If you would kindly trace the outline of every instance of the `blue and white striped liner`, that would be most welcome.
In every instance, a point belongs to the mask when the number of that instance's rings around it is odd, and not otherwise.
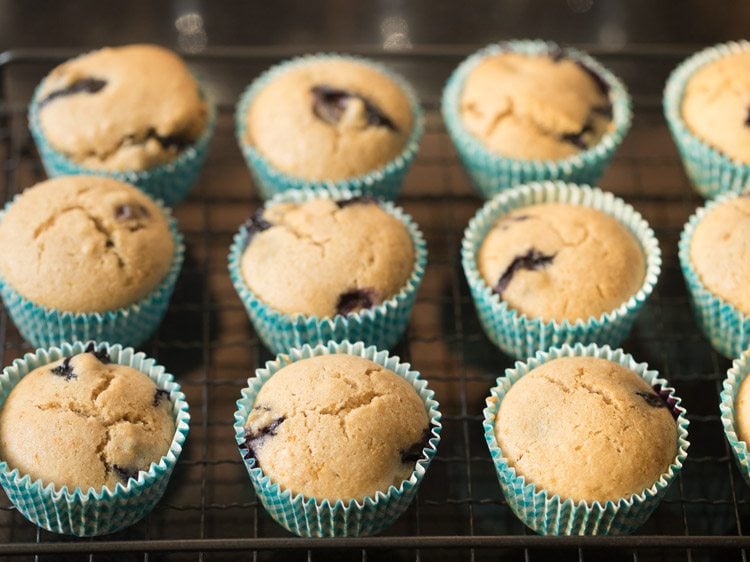
[[[49,347],[76,341],[118,341],[124,345],[136,347],[145,341],[155,332],[165,315],[184,260],[185,245],[170,209],[163,206],[159,200],[155,203],[165,215],[174,244],[174,253],[170,269],[165,277],[153,291],[141,300],[128,306],[114,310],[102,312],[78,313],[45,307],[25,298],[0,276],[0,292],[5,308],[24,339],[35,347]],[[15,202],[17,195],[0,213],[0,220]]]
[[[382,303],[373,307],[348,314],[322,318],[300,314],[284,314],[267,305],[251,291],[244,280],[241,269],[242,257],[247,246],[248,236],[247,229],[243,225],[233,239],[229,256],[229,271],[232,282],[245,307],[257,333],[267,347],[274,353],[283,353],[289,349],[307,344],[314,345],[333,341],[363,341],[380,349],[389,349],[397,343],[406,329],[427,262],[427,248],[422,234],[410,216],[390,202],[379,202],[384,210],[402,222],[408,230],[414,246],[415,264],[411,276],[401,291]],[[302,202],[317,198],[330,198],[334,200],[342,200],[360,196],[361,192],[335,188],[317,191],[305,188],[281,193],[274,197],[267,205],[272,206],[279,203]]]
[[[723,384],[723,389],[720,395],[720,409],[721,419],[725,434],[733,452],[738,468],[746,483],[750,486],[750,456],[747,443],[738,437],[736,422],[736,401],[741,386],[750,371],[750,355],[749,351],[744,351],[738,358],[734,359],[732,366],[728,371]]]
[[[643,305],[653,290],[661,270],[661,253],[658,242],[651,227],[634,208],[612,194],[593,187],[549,181],[524,185],[501,192],[483,206],[469,223],[462,242],[462,264],[481,323],[489,339],[505,353],[519,359],[530,357],[537,351],[568,343],[595,343],[617,346],[626,338]],[[642,287],[617,309],[599,316],[569,322],[545,321],[527,316],[508,306],[483,279],[477,267],[477,255],[487,234],[500,217],[516,209],[546,202],[565,203],[590,207],[606,213],[621,222],[637,239],[644,253],[646,270]]]
[[[207,104],[208,116],[204,131],[194,143],[181,151],[175,159],[167,163],[143,170],[112,171],[88,168],[74,161],[53,147],[46,139],[40,121],[38,101],[44,82],[42,81],[36,88],[29,107],[28,119],[29,127],[48,176],[52,177],[84,174],[105,176],[134,185],[154,199],[163,201],[166,205],[173,206],[185,199],[197,181],[204,162],[215,129],[217,113],[215,103],[200,83],[200,91]]]
[[[376,534],[389,526],[403,514],[415,496],[424,475],[437,451],[442,425],[438,402],[434,400],[434,392],[428,388],[427,383],[408,363],[401,363],[399,358],[361,342],[351,343],[346,341],[341,343],[330,342],[313,348],[307,345],[278,356],[275,361],[267,362],[265,368],[256,370],[255,376],[248,379],[248,386],[242,390],[242,398],[238,400],[234,426],[236,440],[258,498],[274,520],[289,531],[299,536],[310,537],[332,537],[367,536]],[[263,384],[279,370],[293,362],[312,357],[343,353],[366,358],[394,372],[411,383],[423,401],[430,421],[431,435],[420,459],[416,463],[413,473],[397,487],[392,485],[387,490],[365,498],[360,501],[355,500],[330,502],[327,498],[322,501],[286,490],[262,472],[262,468],[257,466],[253,457],[244,458],[245,422],[254,404],[255,399]]]
[[[159,388],[170,392],[176,431],[168,452],[157,462],[152,463],[147,471],[140,471],[135,479],[131,477],[125,485],[117,483],[114,490],[105,487],[100,490],[76,488],[70,491],[67,487],[57,488],[53,483],[36,480],[9,467],[5,461],[0,461],[0,482],[11,502],[26,519],[43,528],[56,533],[80,536],[93,536],[113,533],[132,525],[150,512],[163,494],[184,445],[189,429],[188,405],[179,385],[165,369],[143,353],[118,345],[100,341],[95,348],[106,350],[113,363],[129,366],[149,376]],[[79,342],[28,353],[5,368],[0,376],[0,406],[4,401],[22,377],[35,369],[63,358],[83,352],[86,344]]]
[[[686,173],[696,191],[706,198],[712,198],[729,191],[740,192],[750,185],[750,164],[734,160],[703,141],[689,130],[681,116],[682,101],[687,84],[692,76],[700,67],[729,55],[750,50],[750,41],[733,41],[705,49],[691,56],[673,70],[666,83],[663,99],[663,110],[672,135],[679,151]]]
[[[447,130],[470,177],[477,192],[486,199],[515,185],[544,180],[561,180],[584,184],[596,184],[630,127],[632,119],[631,99],[623,83],[613,74],[589,55],[573,48],[562,49],[565,56],[578,61],[598,74],[609,85],[613,114],[614,130],[608,133],[594,146],[577,154],[558,160],[526,160],[504,157],[492,152],[464,126],[460,108],[460,101],[466,79],[478,64],[487,57],[508,51],[532,55],[555,53],[562,51],[555,43],[539,40],[515,40],[490,45],[468,57],[454,70],[444,89],[442,97],[442,112]]]
[[[236,137],[257,186],[265,200],[284,191],[306,188],[319,189],[333,188],[357,190],[366,194],[393,201],[399,194],[406,174],[417,153],[424,130],[424,116],[416,94],[408,82],[385,66],[364,58],[332,53],[320,53],[312,55],[306,55],[288,60],[273,66],[258,77],[248,86],[239,99],[235,114]],[[254,98],[268,83],[281,74],[299,66],[332,59],[338,59],[365,64],[386,75],[400,87],[409,99],[412,115],[412,130],[403,150],[397,157],[382,167],[359,176],[342,180],[328,181],[313,181],[289,175],[274,167],[262,154],[246,141],[246,116]]]
[[[706,288],[692,265],[690,250],[692,238],[695,229],[704,216],[716,206],[739,196],[738,192],[728,192],[709,202],[704,207],[700,208],[690,217],[681,234],[678,249],[681,269],[691,296],[695,318],[704,334],[709,340],[714,349],[726,357],[731,358],[740,356],[750,345],[750,317]]]
[[[503,493],[511,509],[523,523],[539,534],[552,535],[610,535],[630,533],[642,525],[661,501],[668,487],[680,471],[686,458],[689,445],[687,428],[689,424],[685,410],[680,404],[680,400],[666,381],[644,363],[638,363],[621,349],[612,349],[606,346],[576,344],[573,348],[567,345],[544,352],[539,352],[525,363],[517,362],[513,368],[506,369],[504,376],[499,377],[483,411],[483,426],[485,438],[494,463]],[[667,392],[666,401],[677,415],[677,454],[671,465],[651,487],[615,501],[598,502],[574,501],[535,487],[535,483],[529,482],[511,466],[498,445],[495,435],[495,422],[502,400],[515,382],[535,368],[551,360],[571,356],[596,357],[612,361],[634,371],[651,385],[660,385],[663,398]]]

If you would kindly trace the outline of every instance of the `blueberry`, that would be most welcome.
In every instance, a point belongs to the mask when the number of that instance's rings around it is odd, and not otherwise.
[[[367,126],[385,127],[394,131],[398,130],[392,120],[388,117],[373,103],[365,97],[350,91],[325,85],[316,85],[311,90],[314,98],[313,105],[313,111],[316,116],[327,123],[337,125],[351,100],[358,99],[364,104]]]
[[[85,348],[84,352],[93,354],[101,363],[106,364],[112,363],[107,351],[103,349],[96,350],[94,342],[89,342]]]
[[[589,147],[588,146],[583,138],[584,134],[591,131],[592,129],[591,125],[587,122],[578,133],[567,133],[560,136],[561,140],[568,142],[581,149],[585,149]]]
[[[146,135],[144,142],[150,139],[156,140],[163,148],[167,149],[174,148],[179,152],[191,144],[194,140],[184,135],[175,134],[164,136],[157,134],[156,130],[152,128],[149,128]]]
[[[649,392],[637,391],[635,394],[641,397],[646,403],[648,405],[655,408],[662,408],[666,407],[666,405],[659,395]]]
[[[240,448],[245,450],[242,457],[246,460],[254,456],[256,460],[256,465],[260,465],[256,454],[256,449],[262,445],[265,440],[269,437],[276,435],[277,428],[287,419],[284,415],[280,417],[276,418],[267,425],[254,432],[246,429],[246,432],[243,445]]]
[[[116,464],[112,464],[111,469],[105,464],[105,468],[112,471],[116,474],[119,479],[126,483],[130,478],[136,479],[139,472],[139,468],[122,467]]]
[[[340,315],[345,315],[360,309],[366,309],[372,307],[375,303],[375,292],[371,289],[352,289],[340,295],[337,302],[336,309],[336,313]]]
[[[344,208],[351,205],[360,204],[377,204],[379,200],[373,196],[367,195],[361,195],[346,199],[336,201],[336,205],[340,208]]]
[[[70,362],[72,357],[66,357],[60,365],[51,369],[51,374],[62,377],[67,381],[77,378],[77,375],[73,372],[73,368]]]
[[[552,61],[556,63],[567,58],[567,57],[563,49],[556,45],[555,45],[553,49],[549,51],[548,55]]]
[[[526,254],[516,257],[513,260],[502,274],[493,289],[500,297],[507,288],[516,272],[520,270],[537,270],[545,267],[551,264],[554,259],[555,255],[545,255],[535,249],[531,249]]]
[[[400,451],[401,462],[404,464],[414,463],[422,458],[423,450],[427,447],[430,436],[430,432],[429,427],[423,430],[420,440],[414,443],[407,448]]]
[[[87,93],[91,94],[96,93],[103,89],[107,82],[103,80],[91,77],[88,77],[77,80],[68,86],[51,92],[44,98],[38,102],[38,108],[41,109],[56,98],[82,93]]]
[[[153,401],[152,403],[154,407],[158,407],[162,400],[169,400],[170,394],[168,391],[161,389],[157,389],[154,394]]]
[[[115,209],[115,218],[119,221],[138,220],[148,218],[150,215],[149,211],[141,204],[123,204],[117,206]]]
[[[242,226],[247,230],[247,244],[250,243],[255,234],[259,233],[271,228],[273,224],[266,220],[263,216],[265,209],[261,207],[256,210],[254,214],[244,222]]]
[[[578,66],[592,79],[599,90],[603,95],[608,96],[610,88],[604,78],[597,72],[582,62],[580,61],[575,61]]]

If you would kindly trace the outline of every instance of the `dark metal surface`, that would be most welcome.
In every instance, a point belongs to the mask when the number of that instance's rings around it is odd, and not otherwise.
[[[624,50],[594,49],[601,59],[624,78],[636,98],[634,126],[600,184],[631,202],[653,225],[664,251],[663,275],[624,349],[661,372],[676,387],[689,413],[691,449],[683,472],[647,524],[635,536],[618,538],[537,537],[524,528],[503,500],[481,432],[481,407],[495,378],[512,362],[489,343],[478,323],[457,255],[465,224],[482,203],[472,193],[441,122],[437,108],[440,89],[453,66],[471,49],[467,46],[445,49],[423,46],[413,52],[388,55],[386,61],[414,82],[427,109],[427,132],[399,202],[423,228],[431,255],[407,335],[394,351],[421,371],[437,394],[444,416],[443,441],[417,498],[404,516],[381,537],[328,541],[298,539],[285,532],[259,507],[235,447],[231,425],[235,399],[253,370],[271,358],[256,337],[227,277],[226,257],[233,232],[260,201],[233,137],[231,107],[243,85],[270,63],[291,53],[286,49],[209,49],[189,60],[207,80],[221,102],[219,124],[202,177],[192,196],[175,210],[189,251],[168,315],[156,336],[142,348],[174,373],[190,401],[192,417],[190,438],[163,499],[147,519],[116,535],[89,540],[70,539],[42,531],[23,519],[2,496],[0,500],[0,555],[16,554],[13,560],[472,560],[683,560],[745,560],[750,541],[743,531],[750,523],[750,492],[735,467],[719,421],[718,392],[729,362],[713,352],[693,321],[676,257],[677,238],[684,222],[702,201],[691,192],[657,104],[665,76],[686,52],[667,46]],[[36,82],[67,52],[25,50],[0,56],[0,162],[0,197],[3,201],[45,177],[26,127],[25,105]],[[0,310],[0,356],[6,365],[28,348]],[[373,47],[360,47],[355,51],[378,55]]]

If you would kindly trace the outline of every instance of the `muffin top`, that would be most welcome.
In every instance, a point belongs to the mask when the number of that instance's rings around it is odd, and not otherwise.
[[[148,376],[132,368],[111,363],[105,350],[96,350],[91,343],[86,352],[37,368],[22,378],[12,390],[0,411],[0,456],[11,468],[59,488],[100,489],[105,486],[113,490],[117,482],[125,485],[130,477],[136,478],[139,470],[148,470],[152,462],[158,462],[168,451],[175,433],[175,425],[169,393],[158,388]]]
[[[750,164],[750,117],[748,108],[750,104],[750,51],[728,55],[702,66],[691,76],[686,85],[682,101],[681,111],[682,117],[690,131],[706,143],[735,160]]]
[[[738,438],[746,443],[750,441],[750,383],[748,383],[749,378],[745,378],[742,382],[738,391],[735,404],[735,421],[736,431]]]
[[[40,124],[45,137],[52,147],[74,161],[88,168],[113,171],[142,170],[171,161],[202,134],[207,122],[207,105],[200,92],[198,83],[176,53],[154,45],[131,45],[117,48],[105,48],[71,60],[55,68],[45,79],[37,96]]]
[[[638,374],[614,362],[590,357],[566,357],[550,361],[530,371],[516,382],[501,401],[495,424],[495,435],[503,455],[521,476],[540,489],[574,500],[599,501],[614,500],[640,492],[654,484],[674,460],[677,450],[677,425],[664,401]]]
[[[482,141],[490,151],[499,155],[519,159],[562,159],[592,147],[608,132],[613,129],[611,104],[608,86],[598,74],[578,61],[563,56],[537,55],[505,52],[486,57],[470,73],[466,79],[460,101],[460,110],[463,122],[469,132]]]
[[[345,354],[332,354],[296,361],[276,372],[261,388],[246,423],[246,446],[265,474],[284,488],[320,500],[360,500],[379,491],[386,492],[391,485],[399,487],[402,481],[409,478],[429,439],[429,420],[422,400],[410,383],[395,373],[367,359]]]
[[[544,203],[517,209],[501,217],[488,233],[478,252],[478,269],[485,282],[512,308],[530,317],[559,321],[585,320],[616,309],[640,289],[645,277],[645,262],[643,252],[636,238],[615,218],[589,207],[555,203]]]
[[[27,299],[39,305],[70,312],[102,312],[126,306],[143,298],[161,282],[169,271],[175,250],[174,243],[165,215],[151,199],[133,186],[104,177],[90,176],[66,176],[45,181],[25,190],[15,201],[0,221],[0,273],[6,282]]]
[[[253,99],[246,117],[245,142],[253,146],[275,167],[285,173],[308,180],[339,180],[361,175],[381,167],[399,155],[405,146],[413,126],[409,97],[391,78],[366,63],[341,59],[313,60],[297,65],[273,78]]]
[[[286,314],[300,314],[329,317],[339,314],[344,315],[377,305],[397,294],[403,289],[415,268],[415,252],[410,235],[403,222],[389,214],[372,199],[360,198],[338,201],[320,198],[301,203],[284,203],[261,209],[247,224],[250,239],[241,261],[242,276],[251,291],[260,299],[276,310]]]
[[[748,283],[750,273],[750,197],[740,196],[720,203],[709,210],[696,226],[692,236],[689,252],[691,264],[705,287],[711,292],[737,308],[745,314],[750,314],[750,289]]]

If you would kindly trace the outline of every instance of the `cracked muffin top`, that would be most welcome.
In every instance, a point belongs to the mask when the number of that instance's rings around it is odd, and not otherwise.
[[[584,320],[615,310],[639,290],[645,277],[645,260],[642,248],[633,234],[615,218],[589,207],[555,203],[545,203],[517,209],[501,217],[487,234],[478,252],[477,267],[484,281],[513,309],[532,318],[540,318],[545,321]]]
[[[68,61],[57,67],[44,79],[36,98],[41,128],[51,146],[72,160],[88,168],[113,171],[142,170],[171,161],[202,134],[207,122],[207,105],[199,90],[199,85],[179,56],[169,50],[153,45],[131,45],[117,48],[105,48]]]
[[[683,97],[681,111],[683,120],[692,133],[711,146],[735,160],[745,163],[750,163],[750,50],[728,55],[700,67],[687,82]]]
[[[750,238],[750,198],[746,195],[727,200],[711,208],[702,218],[696,226],[692,236],[689,251],[691,264],[705,287],[711,292],[737,308],[745,314],[750,314],[750,290],[747,283],[750,278],[750,266],[748,242]]]
[[[399,155],[405,146],[413,125],[409,98],[395,82],[376,68],[361,62],[339,58],[331,60],[319,60],[302,63],[275,77],[254,98],[247,113],[245,142],[253,146],[278,169],[290,175],[308,180],[338,180],[361,175],[381,167]]]
[[[513,384],[502,400],[495,420],[495,436],[503,455],[521,476],[541,490],[575,500],[597,501],[616,500],[640,492],[654,484],[674,460],[677,450],[677,425],[667,405],[656,390],[636,373],[614,362],[592,357],[565,357],[550,361],[530,371]]]
[[[109,178],[94,176],[66,176],[45,181],[23,191],[0,220],[0,273],[6,282],[27,299],[39,305],[68,312],[104,312],[129,305],[143,298],[158,286],[170,269],[175,249],[174,243],[165,215],[150,198],[133,186]]]
[[[248,287],[258,298],[283,314],[301,314],[327,317],[354,312],[377,305],[399,293],[405,286],[415,267],[415,252],[409,232],[402,222],[389,214],[372,199],[361,197],[342,201],[320,198],[301,203],[283,203],[260,209],[246,224],[250,239],[241,261],[241,273]]]
[[[493,153],[516,159],[558,159],[565,158],[592,147],[608,132],[613,130],[612,111],[608,85],[598,74],[578,61],[561,55],[533,55],[510,52],[506,52],[486,57],[474,68],[466,79],[460,101],[460,110],[464,126]]]
[[[112,364],[105,350],[95,350],[92,343],[85,352],[38,368],[23,377],[13,389],[0,410],[0,457],[23,475],[62,487],[88,489],[114,488],[118,482],[125,486],[130,477],[137,478],[139,470],[148,470],[152,462],[158,462],[168,451],[175,433],[175,425],[169,393],[158,388],[148,376],[130,367]]]
[[[424,403],[410,383],[395,373],[367,359],[345,354],[332,354],[296,361],[277,371],[261,388],[245,425],[247,454],[253,456],[265,474],[284,488],[319,500],[360,500],[379,491],[386,492],[391,485],[399,487],[402,481],[409,478],[429,439],[429,420]]]

